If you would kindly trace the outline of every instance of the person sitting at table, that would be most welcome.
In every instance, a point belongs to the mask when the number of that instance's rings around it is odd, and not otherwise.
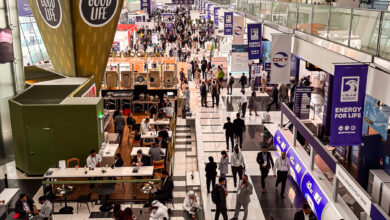
[[[146,155],[145,157],[142,153],[142,150],[138,150],[137,153],[136,157],[133,158],[132,165],[135,166],[145,166],[149,164],[149,160],[148,159]]]
[[[117,202],[114,206],[113,211],[113,216],[115,219],[116,220],[131,220],[135,219],[135,215],[134,217],[132,209],[128,207],[123,210],[121,210],[121,205],[118,203]]]
[[[137,130],[135,129],[136,121],[133,117],[132,113],[130,112],[128,115],[128,116],[126,120],[127,125],[129,129],[129,131],[133,130]]]
[[[156,200],[155,200],[151,203],[150,212],[150,216],[149,220],[162,220],[166,218],[167,220],[169,217],[168,212],[168,208],[163,204],[160,202]]]
[[[37,199],[42,206],[40,210],[34,210],[34,214],[38,215],[34,219],[42,220],[46,219],[50,219],[52,215],[53,210],[51,209],[53,208],[52,203],[48,200],[47,200],[45,196],[42,196]]]
[[[200,207],[200,199],[198,195],[193,191],[189,191],[186,196],[183,203],[184,215],[186,216],[185,219],[193,219],[197,218],[197,213]]]
[[[158,136],[158,145],[160,148],[164,148],[167,149],[168,147],[168,143],[165,139],[164,140],[162,136]]]
[[[165,113],[167,117],[172,118],[174,115],[174,110],[171,103],[168,103],[168,106],[164,108]]]
[[[159,190],[155,192],[155,199],[159,201],[164,204],[169,200],[173,198],[173,194],[174,184],[173,180],[171,176],[169,176],[168,172],[164,170],[163,172],[162,170],[162,177],[161,175],[162,181],[162,182],[161,186],[157,185],[156,188]]]
[[[157,120],[161,120],[166,118],[166,116],[163,108],[160,108],[158,113],[157,116]]]
[[[90,151],[90,155],[87,158],[86,163],[87,167],[93,168],[100,167],[101,165],[102,157],[95,152],[97,151],[93,149]]]
[[[159,146],[155,143],[154,142],[152,146],[149,150],[148,154],[150,158],[151,163],[153,166],[153,161],[161,161],[162,159],[162,155],[163,157],[164,153]]]
[[[122,167],[124,164],[124,162],[122,158],[120,153],[116,153],[115,158],[114,156],[115,161],[113,165],[111,167],[113,168],[118,167]]]
[[[141,125],[141,132],[143,133],[147,133],[145,132],[151,131],[153,130],[150,125],[150,123],[149,125],[150,119],[148,118],[146,118]]]
[[[36,212],[37,209],[35,205],[33,200],[29,197],[25,196],[27,195],[23,193],[21,195],[20,193],[19,199],[16,201],[15,206],[15,213],[18,214],[19,214],[19,218],[24,218],[28,216],[29,214],[32,215]]]
[[[169,138],[169,134],[165,127],[161,127],[159,132],[158,133],[158,137],[162,137],[163,139],[167,141]]]
[[[153,116],[157,114],[157,107],[156,103],[155,103],[151,105],[149,111],[150,114],[150,118],[154,119],[153,118],[155,117]]]

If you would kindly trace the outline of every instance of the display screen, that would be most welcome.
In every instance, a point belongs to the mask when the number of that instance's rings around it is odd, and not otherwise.
[[[11,29],[7,29],[0,29],[0,63],[2,63],[13,62],[14,58],[12,37],[12,33]]]

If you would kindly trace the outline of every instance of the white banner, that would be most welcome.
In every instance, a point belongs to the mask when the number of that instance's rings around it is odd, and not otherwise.
[[[244,44],[245,25],[245,17],[241,16],[234,16],[233,19],[233,44],[235,45]]]
[[[270,83],[273,84],[285,83],[289,83],[290,79],[290,71],[291,49],[291,35],[285,34],[272,34],[271,51],[271,64]]]

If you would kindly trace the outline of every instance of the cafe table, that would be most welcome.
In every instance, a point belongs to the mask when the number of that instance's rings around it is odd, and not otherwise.
[[[170,124],[170,119],[167,119],[163,120],[165,119],[159,120],[149,119],[149,123],[150,125],[165,126],[169,126]],[[143,118],[142,123],[144,123],[145,119],[144,120]]]
[[[133,157],[137,155],[137,151],[140,150],[142,150],[142,154],[144,155],[148,155],[149,154],[149,150],[152,148],[149,147],[133,147],[133,148],[130,155]],[[161,156],[165,157],[166,153],[166,148],[161,148],[162,152],[163,150],[164,155]]]
[[[150,131],[143,133],[142,131],[141,134],[141,139],[153,139],[158,138],[158,132],[156,131]],[[172,131],[168,131],[169,138],[173,137],[172,136]]]

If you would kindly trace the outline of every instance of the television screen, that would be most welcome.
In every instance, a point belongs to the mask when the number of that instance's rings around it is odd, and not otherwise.
[[[2,63],[13,62],[14,58],[12,40],[12,33],[11,29],[7,29],[0,29],[0,63]]]

